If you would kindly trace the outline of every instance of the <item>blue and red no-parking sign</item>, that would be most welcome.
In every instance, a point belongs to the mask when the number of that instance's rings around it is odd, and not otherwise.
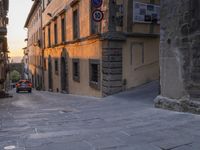
[[[104,16],[102,11],[97,9],[93,11],[92,16],[94,21],[99,22],[103,19]]]

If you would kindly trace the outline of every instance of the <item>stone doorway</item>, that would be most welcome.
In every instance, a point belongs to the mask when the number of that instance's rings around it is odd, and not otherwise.
[[[51,56],[49,56],[48,61],[48,79],[49,87],[49,91],[52,91],[53,89],[53,84],[52,80],[53,82],[52,75],[52,65]]]
[[[68,71],[67,64],[67,56],[66,49],[63,49],[61,55],[61,66],[60,64],[61,70],[60,68],[61,72],[61,92],[64,93],[68,93],[68,74],[67,69]]]

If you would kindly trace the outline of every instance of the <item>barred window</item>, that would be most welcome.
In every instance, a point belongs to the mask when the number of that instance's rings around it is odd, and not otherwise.
[[[91,87],[99,90],[100,88],[100,62],[99,60],[95,60],[91,59],[90,61],[89,59],[89,66],[90,74],[89,72],[90,76],[89,74],[90,80],[90,85]]]
[[[80,66],[79,59],[74,59],[72,60],[73,62],[73,80],[79,82],[80,82]]]
[[[58,75],[58,59],[55,59],[55,74]]]

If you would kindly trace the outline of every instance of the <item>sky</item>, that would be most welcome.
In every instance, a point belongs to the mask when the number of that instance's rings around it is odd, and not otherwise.
[[[32,0],[9,0],[9,10],[8,15],[9,19],[8,30],[8,45],[10,53],[9,54],[10,57],[16,57],[23,56],[23,48],[26,47],[26,42],[24,41],[27,37],[27,29],[24,28],[24,25],[27,17],[32,5]]]

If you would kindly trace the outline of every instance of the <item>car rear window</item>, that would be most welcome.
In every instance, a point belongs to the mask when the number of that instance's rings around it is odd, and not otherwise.
[[[19,84],[26,83],[24,84],[29,84],[31,82],[27,81],[19,81]]]

